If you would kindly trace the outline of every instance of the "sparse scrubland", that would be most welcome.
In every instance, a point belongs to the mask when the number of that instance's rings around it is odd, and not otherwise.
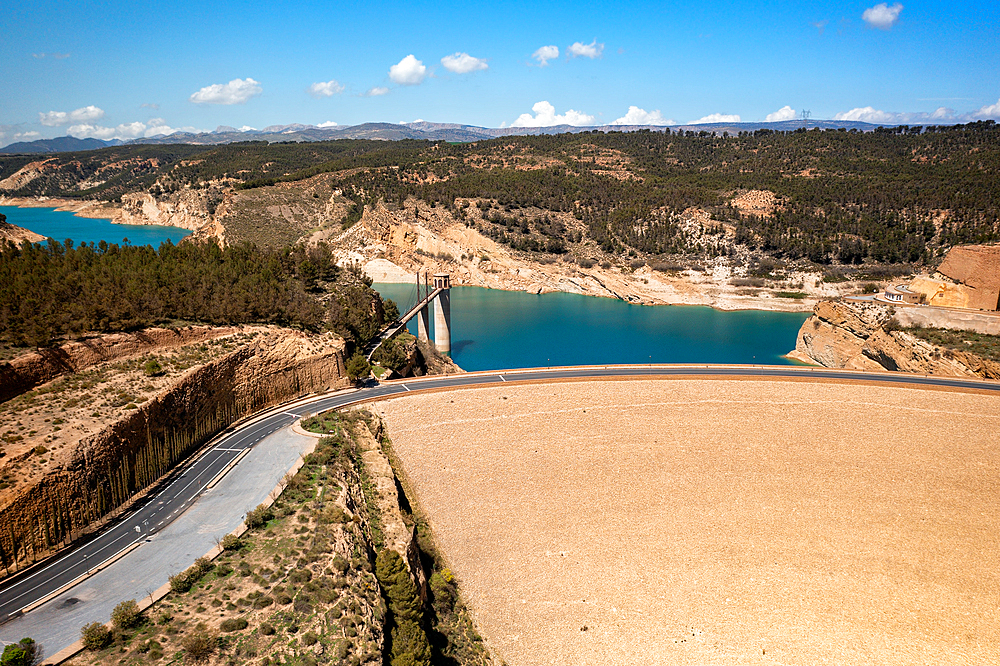
[[[109,665],[113,664],[184,663],[316,666],[320,664],[428,664],[483,665],[492,663],[459,596],[454,576],[439,560],[425,525],[412,515],[405,499],[395,506],[395,516],[382,514],[378,488],[365,461],[362,440],[373,441],[372,432],[381,433],[379,425],[368,412],[328,413],[304,422],[305,426],[325,433],[296,475],[287,477],[284,490],[272,506],[261,506],[246,515],[247,530],[241,537],[227,536],[221,543],[224,552],[214,561],[203,559],[171,578],[171,593],[138,617],[126,599],[112,615],[112,626],[89,625],[81,630],[88,649],[72,660],[76,664]],[[387,545],[383,525],[400,518],[411,528],[417,526],[420,571],[412,571],[401,553]],[[390,451],[389,441],[382,436],[378,445]],[[423,568],[431,575],[422,590],[418,584],[425,579]]]

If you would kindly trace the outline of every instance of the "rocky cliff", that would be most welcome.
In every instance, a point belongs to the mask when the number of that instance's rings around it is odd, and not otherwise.
[[[796,348],[792,357],[826,367],[865,370],[884,370],[946,376],[1000,379],[1000,364],[970,353],[939,347],[900,330],[891,309],[883,305],[824,301],[816,305],[813,315],[803,323],[797,337]]]
[[[347,384],[342,345],[320,344],[302,332],[278,329],[186,374],[163,391],[98,432],[80,439],[74,446],[71,456],[39,479],[5,492],[0,505],[0,564],[9,569],[23,567],[73,539],[136,497],[217,433],[240,418],[302,394]]]
[[[55,347],[39,349],[34,352],[20,355],[8,363],[0,363],[0,403],[65,374],[79,372],[100,363],[133,357],[159,350],[217,338],[231,334],[236,329],[229,327],[191,326],[178,329],[153,328],[134,333],[124,333],[84,338]]]

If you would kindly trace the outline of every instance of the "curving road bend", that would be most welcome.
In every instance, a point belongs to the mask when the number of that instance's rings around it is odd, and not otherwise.
[[[871,373],[791,366],[681,366],[654,365],[650,366],[598,366],[495,371],[392,381],[360,389],[310,397],[266,412],[230,433],[219,436],[156,491],[136,505],[129,513],[110,524],[90,540],[3,582],[0,586],[0,625],[42,605],[56,594],[87,578],[89,574],[125,551],[138,547],[189,509],[208,488],[230,468],[234,467],[260,441],[294,422],[306,410],[313,413],[416,391],[444,390],[511,382],[535,382],[605,378],[656,377],[738,377],[845,381],[904,386],[1000,392],[1000,382],[889,373]]]

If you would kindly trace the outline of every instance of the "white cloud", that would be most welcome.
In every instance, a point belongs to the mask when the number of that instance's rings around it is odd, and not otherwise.
[[[159,104],[155,103],[145,103],[140,105],[140,108],[148,108],[154,110],[159,110],[160,106]]]
[[[79,138],[95,138],[103,140],[118,139],[124,140],[173,134],[181,131],[196,133],[201,131],[193,127],[171,128],[163,118],[152,118],[144,123],[139,121],[120,124],[115,127],[107,127],[86,123],[82,123],[70,126],[67,130],[67,134]]]
[[[123,124],[116,127],[106,127],[89,124],[79,124],[70,126],[67,130],[67,134],[79,138],[94,138],[104,140],[115,139],[127,139],[136,138],[143,135],[145,128],[144,123],[132,123],[128,124]]]
[[[697,120],[690,121],[690,124],[720,123],[741,122],[741,117],[737,114],[725,114],[715,113],[703,117]]]
[[[671,119],[664,119],[660,111],[656,110],[649,112],[636,106],[630,106],[626,115],[613,121],[610,125],[671,125],[676,123]]]
[[[337,127],[338,125],[339,124],[333,121],[327,121],[316,125],[320,128],[324,128]]]
[[[953,109],[946,107],[939,107],[930,113],[924,112],[889,112],[869,106],[855,108],[848,111],[835,114],[834,119],[839,120],[858,121],[876,124],[905,124],[909,125],[942,123],[947,124],[963,123],[981,119],[1000,119],[1000,99],[996,105],[985,106],[978,110],[969,113],[959,114]]]
[[[317,82],[312,84],[307,91],[309,95],[315,98],[331,97],[344,91],[344,86],[335,80],[331,80],[327,82]]]
[[[980,109],[969,114],[970,118],[976,120],[985,120],[989,119],[1000,120],[1000,100],[999,98],[996,104],[988,105],[981,107]]]
[[[104,116],[106,112],[95,106],[92,105],[80,108],[70,112],[51,111],[46,113],[39,113],[39,121],[42,125],[49,126],[58,126],[73,123],[86,123],[98,120]]]
[[[215,104],[228,105],[245,103],[250,99],[262,93],[262,88],[258,82],[251,78],[245,79],[235,79],[226,84],[214,84],[203,88],[190,96],[189,101],[198,104]]]
[[[603,43],[598,44],[595,38],[591,44],[584,44],[580,42],[576,42],[568,48],[568,52],[571,57],[585,57],[593,59],[601,57],[604,47]]]
[[[536,50],[532,55],[533,58],[538,61],[539,65],[543,67],[547,65],[549,60],[558,59],[560,51],[556,45],[547,45],[547,46],[543,46]]]
[[[389,74],[390,79],[394,82],[401,85],[417,85],[421,83],[426,76],[426,67],[420,60],[416,59],[414,55],[410,54],[404,58],[398,63],[390,67]]]
[[[483,59],[477,58],[463,52],[456,52],[455,54],[443,57],[441,61],[445,68],[452,72],[461,74],[488,69],[488,63]]]
[[[42,52],[43,53],[33,53],[31,57],[38,59],[43,59],[49,57],[56,59],[65,59],[70,57],[70,53],[52,53],[50,54]]]
[[[872,123],[889,123],[896,122],[901,114],[890,113],[869,106],[855,108],[848,111],[835,114],[834,120],[858,121]]]
[[[871,27],[883,30],[889,30],[898,22],[899,16],[904,7],[901,3],[896,3],[890,6],[886,3],[881,3],[865,10],[862,15],[862,19]]]
[[[534,116],[528,113],[522,114],[512,123],[511,127],[545,127],[566,124],[576,126],[589,125],[593,123],[594,117],[581,112],[570,109],[564,115],[557,115],[554,106],[547,101],[541,101],[533,105]]]
[[[385,95],[390,92],[390,88],[377,86],[370,89],[363,94],[363,96],[368,97],[375,97]]]
[[[36,138],[40,136],[40,133],[36,131],[27,131],[25,132],[20,132],[13,135],[14,139],[22,140],[26,139],[31,140]]]
[[[777,111],[767,115],[765,119],[766,122],[777,122],[791,120],[795,119],[796,113],[790,106],[786,105]]]

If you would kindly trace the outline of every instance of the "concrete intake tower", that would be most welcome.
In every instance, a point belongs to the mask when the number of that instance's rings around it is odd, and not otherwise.
[[[441,353],[450,355],[451,349],[450,329],[451,325],[450,292],[450,274],[439,273],[433,275],[433,286],[435,290],[441,289],[433,302],[434,310],[434,340],[436,349]]]

